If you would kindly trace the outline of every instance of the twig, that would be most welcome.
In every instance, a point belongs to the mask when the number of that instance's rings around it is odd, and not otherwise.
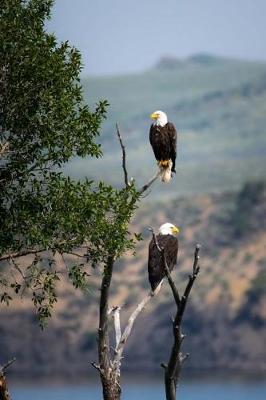
[[[139,191],[138,191],[140,195],[141,195],[149,189],[150,187],[156,180],[159,176],[160,175],[160,171],[158,171],[150,180],[150,181],[141,187]]]
[[[187,360],[190,355],[191,354],[188,353],[184,354],[180,354],[180,359],[181,363],[183,363]]]
[[[24,281],[26,280],[26,276],[23,273],[23,272],[19,266],[16,262],[12,255],[11,254],[9,261],[8,260],[9,264],[10,264],[14,266],[14,267],[19,273]],[[10,262],[11,260],[11,264]]]
[[[95,362],[91,362],[92,367],[93,367],[101,373],[99,374],[103,374],[103,370],[101,369],[99,365],[98,366]]]
[[[1,367],[0,368],[0,372],[3,373],[16,361],[16,358],[14,357],[11,359],[5,364]]]
[[[117,123],[116,126],[116,132],[118,137],[122,152],[122,166],[124,173],[124,177],[125,185],[126,187],[130,186],[128,179],[128,174],[126,164],[126,152],[120,132],[118,125]]]

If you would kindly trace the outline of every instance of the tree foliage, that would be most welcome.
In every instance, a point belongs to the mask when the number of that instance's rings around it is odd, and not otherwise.
[[[106,114],[107,102],[102,100],[93,111],[83,102],[82,89],[79,80],[81,65],[80,53],[67,42],[58,44],[54,35],[46,32],[44,28],[45,20],[49,18],[53,0],[3,0],[0,5],[0,192],[0,218],[1,222],[0,239],[0,301],[9,303],[14,294],[22,295],[26,289],[31,289],[33,301],[42,320],[51,315],[51,311],[56,299],[56,283],[60,276],[57,271],[54,254],[74,254],[75,249],[84,246],[83,255],[77,254],[77,263],[67,271],[75,287],[84,287],[88,274],[84,268],[89,263],[94,266],[105,263],[110,255],[115,259],[121,256],[126,250],[134,248],[135,237],[130,235],[127,227],[140,195],[133,184],[121,189],[116,189],[108,185],[86,180],[82,182],[75,181],[63,175],[60,168],[74,156],[87,157],[101,157],[101,149],[97,141],[101,123]],[[30,254],[31,258],[26,267],[22,268],[19,262],[22,256]]]

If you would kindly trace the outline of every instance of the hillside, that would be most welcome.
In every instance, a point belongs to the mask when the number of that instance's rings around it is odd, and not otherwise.
[[[111,305],[124,304],[124,319],[147,291],[149,287],[146,268],[147,248],[150,237],[147,227],[151,225],[156,228],[166,221],[174,221],[181,231],[179,239],[180,246],[178,266],[174,273],[174,277],[179,287],[183,287],[191,268],[194,247],[197,242],[202,243],[201,260],[201,272],[193,290],[185,322],[185,331],[188,335],[185,345],[191,356],[185,368],[208,369],[220,368],[259,371],[266,371],[265,335],[266,329],[266,277],[265,273],[266,259],[266,185],[261,182],[254,182],[244,186],[240,192],[225,192],[221,194],[206,194],[188,198],[177,198],[169,202],[167,208],[160,202],[145,205],[139,210],[131,228],[143,233],[144,239],[139,245],[135,257],[129,255],[116,265],[115,284],[112,294]],[[99,270],[90,270],[90,288],[87,296],[75,291],[63,278],[58,289],[60,300],[57,305],[55,315],[47,331],[40,331],[31,311],[30,301],[21,303],[20,299],[10,308],[2,308],[0,332],[1,342],[1,361],[14,355],[18,360],[13,369],[14,374],[20,377],[27,376],[62,376],[95,375],[88,365],[88,361],[95,360],[97,321],[97,306],[96,301],[99,297]],[[159,296],[152,301],[137,322],[125,354],[125,365],[127,369],[134,369],[160,372],[160,363],[167,360],[171,338],[170,318],[174,310],[172,297],[168,286],[165,282]]]
[[[239,188],[244,181],[264,177],[266,164],[266,64],[218,58],[206,55],[196,55],[185,60],[179,60],[164,58],[152,69],[141,74],[111,77],[85,78],[83,82],[86,101],[92,105],[100,98],[106,98],[110,104],[108,117],[104,125],[101,141],[103,144],[104,156],[102,160],[74,160],[67,169],[70,174],[79,177],[88,176],[106,180],[118,185],[118,176],[121,176],[120,165],[120,152],[115,135],[115,123],[118,122],[127,146],[130,175],[142,182],[152,175],[156,169],[153,155],[148,140],[148,134],[150,123],[149,114],[156,109],[163,109],[168,115],[170,120],[175,123],[179,133],[178,145],[179,151],[177,167],[178,177],[178,188],[175,180],[164,191],[155,189],[154,196],[162,198],[214,191],[221,191]]]

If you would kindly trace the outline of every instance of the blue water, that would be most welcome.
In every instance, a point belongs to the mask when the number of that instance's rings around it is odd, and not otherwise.
[[[178,399],[183,400],[266,400],[266,382],[255,382],[251,383],[239,382],[233,382],[209,383],[204,381],[202,382],[188,382],[182,383],[178,393]],[[49,387],[45,386],[33,387],[15,387],[11,388],[13,400],[94,400],[102,400],[100,389],[96,384],[89,386],[57,386]],[[124,385],[122,400],[164,400],[164,391],[161,383],[151,382],[153,383],[129,384]]]

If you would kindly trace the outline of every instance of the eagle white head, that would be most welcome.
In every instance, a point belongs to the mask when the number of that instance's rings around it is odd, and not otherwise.
[[[159,234],[164,235],[172,235],[174,236],[178,234],[179,233],[179,229],[174,225],[170,223],[164,223],[164,224],[160,226],[159,230]]]
[[[154,124],[162,127],[166,125],[168,121],[167,114],[162,111],[158,110],[154,112],[150,115],[150,118],[154,120],[155,120]]]

